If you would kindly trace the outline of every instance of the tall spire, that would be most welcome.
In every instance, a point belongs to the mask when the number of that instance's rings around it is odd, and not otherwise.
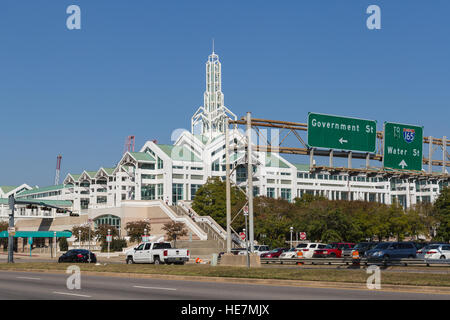
[[[192,118],[191,124],[192,126],[192,133],[194,133],[194,126],[201,122],[202,124],[202,134],[206,136],[210,139],[225,132],[225,119],[228,117],[237,118],[233,113],[224,106],[224,96],[221,90],[222,89],[221,64],[218,56],[214,51],[214,38],[212,44],[212,54],[209,55],[206,64],[206,89],[204,93],[204,102],[203,106],[199,108]]]

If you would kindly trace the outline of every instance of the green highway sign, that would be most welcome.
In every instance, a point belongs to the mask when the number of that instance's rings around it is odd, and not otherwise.
[[[351,151],[357,151],[373,153],[376,151],[376,128],[377,122],[374,120],[365,120],[361,119],[313,113],[308,113],[308,143],[309,147],[346,150]]]
[[[384,122],[384,146],[383,167],[392,169],[413,170],[422,171],[423,143],[423,127],[396,123]]]

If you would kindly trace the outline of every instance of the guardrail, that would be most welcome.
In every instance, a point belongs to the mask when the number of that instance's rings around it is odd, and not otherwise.
[[[401,265],[406,266],[411,265],[426,266],[437,265],[450,266],[450,259],[427,259],[425,260],[421,259],[407,258],[401,259],[397,258],[392,258],[388,260],[369,259],[365,258],[358,259],[346,258],[261,258],[261,264],[298,264],[298,263],[314,265],[351,265],[355,263],[362,265],[372,265],[397,266]]]

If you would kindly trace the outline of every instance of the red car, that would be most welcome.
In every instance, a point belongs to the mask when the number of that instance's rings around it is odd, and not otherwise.
[[[334,242],[335,243],[328,244],[325,248],[321,249],[318,249],[314,251],[313,258],[341,258],[342,256],[342,250],[347,249],[353,248],[355,245],[355,243],[351,243],[343,242],[342,243]]]
[[[265,253],[261,254],[260,258],[279,258],[281,254],[285,251],[290,250],[287,248],[277,248]]]

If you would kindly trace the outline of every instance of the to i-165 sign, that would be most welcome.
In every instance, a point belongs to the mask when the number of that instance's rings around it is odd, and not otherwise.
[[[308,113],[308,145],[311,147],[367,152],[372,153],[376,152],[376,126],[377,122],[374,120],[369,120],[313,113]]]
[[[410,125],[385,122],[384,127],[384,144],[383,167],[392,169],[413,170],[422,171],[423,131],[423,127]]]

